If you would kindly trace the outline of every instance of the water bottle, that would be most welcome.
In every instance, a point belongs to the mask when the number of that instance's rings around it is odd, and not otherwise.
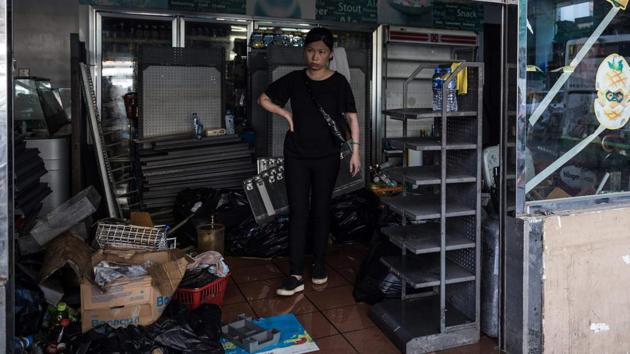
[[[200,139],[203,137],[204,129],[203,125],[200,120],[197,114],[198,113],[192,113],[193,129],[193,134],[196,139]]]
[[[456,78],[453,79],[453,80],[449,82],[447,90],[447,112],[454,112],[458,111],[457,97],[456,86]],[[451,72],[450,68],[445,69],[445,80],[450,76]]]
[[[437,67],[432,78],[433,99],[432,100],[432,111],[442,111],[442,79],[441,75],[442,71],[441,68]]]
[[[15,353],[27,353],[30,348],[32,347],[33,343],[33,337],[31,336],[27,336],[25,337],[15,337]]]
[[[226,113],[225,118],[225,122],[226,134],[230,135],[231,134],[235,134],[234,116],[231,110],[227,110]]]

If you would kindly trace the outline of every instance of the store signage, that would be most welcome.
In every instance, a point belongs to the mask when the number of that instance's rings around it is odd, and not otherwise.
[[[470,46],[478,46],[478,41],[477,36],[473,34],[468,35],[466,34],[457,35],[444,33],[434,32],[426,30],[419,30],[413,31],[397,29],[396,27],[389,31],[389,41],[396,42],[422,43]]]
[[[223,0],[219,1],[213,0],[169,0],[169,8],[175,10],[182,10],[198,12],[220,13],[239,14],[246,14],[246,0]]]
[[[112,6],[135,9],[167,9],[183,11],[217,13],[236,14],[246,14],[246,0],[156,0],[79,0],[80,4],[88,5],[107,6]]]
[[[433,19],[433,25],[435,28],[461,30],[480,32],[484,17],[484,13],[482,5],[472,4],[435,2],[432,9]]]
[[[316,19],[329,21],[350,23],[371,22],[376,22],[377,18],[377,0],[317,0],[316,5]]]

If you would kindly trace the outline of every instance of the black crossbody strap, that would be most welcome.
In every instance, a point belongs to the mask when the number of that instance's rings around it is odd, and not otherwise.
[[[305,85],[308,93],[313,102],[330,128],[331,132],[339,142],[341,146],[351,149],[350,145],[340,132],[333,118],[328,114],[320,103],[316,99],[312,90],[311,84],[308,77],[305,68],[304,73]]]

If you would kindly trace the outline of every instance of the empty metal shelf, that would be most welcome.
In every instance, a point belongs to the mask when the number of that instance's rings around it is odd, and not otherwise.
[[[416,186],[441,184],[441,166],[413,166],[415,167],[393,168],[386,172],[389,177],[397,181],[402,182],[404,176],[406,182],[414,184]],[[447,173],[446,183],[465,183],[476,182],[476,178],[475,175],[466,171],[449,170]]]
[[[391,272],[408,282],[409,285],[416,289],[436,286],[440,285],[440,268],[439,255],[436,257],[426,255],[422,257],[411,258],[408,256],[391,256],[381,258],[381,262],[390,268]],[[466,282],[475,280],[475,275],[469,272],[465,269],[452,262],[447,260],[445,264],[446,274],[445,273],[446,284],[452,284]]]
[[[467,340],[451,341],[445,346],[445,340],[435,336],[440,334],[440,295],[434,295],[411,300],[392,299],[383,301],[372,306],[370,310],[370,316],[376,324],[380,328],[387,334],[403,353],[407,351],[407,343],[420,340],[424,352],[430,352],[442,350],[449,347],[473,343],[478,340],[478,333],[476,329],[452,328],[449,333],[461,337],[471,337]],[[447,301],[446,306],[446,326],[448,327],[475,322],[468,318],[460,311]]]
[[[402,156],[402,150],[384,150],[383,152],[385,156],[389,157],[396,156]]]
[[[441,248],[440,224],[436,223],[428,223],[424,224],[400,226],[391,226],[382,229],[383,234],[389,237],[390,241],[399,247],[404,247],[411,252],[417,255],[421,254],[439,252]],[[454,231],[450,231],[447,227],[446,242],[446,251],[475,247],[475,242]]]
[[[389,142],[394,149],[409,149],[419,151],[439,151],[442,149],[440,138],[436,137],[408,137],[402,138],[392,138],[388,139]],[[459,141],[454,140],[452,141],[447,141],[446,150],[469,150],[476,149],[477,145],[471,142]]]
[[[422,119],[429,118],[442,117],[442,111],[434,111],[430,108],[409,108],[405,109],[401,108],[397,109],[384,110],[383,113],[391,118],[396,120],[413,119]],[[448,112],[446,117],[476,117],[478,113],[475,111],[459,111],[455,112]]]
[[[398,196],[382,198],[382,202],[388,206],[394,211],[408,218],[416,221],[440,218],[441,214],[440,201],[439,197],[433,196],[422,196],[414,195],[402,196]],[[460,200],[448,200],[446,204],[446,217],[475,215],[476,211],[475,206],[467,206]]]

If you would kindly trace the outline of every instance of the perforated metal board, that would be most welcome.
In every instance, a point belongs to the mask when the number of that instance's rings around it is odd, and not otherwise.
[[[142,105],[143,109],[141,127],[141,138],[147,138],[192,132],[193,127],[192,118],[192,113],[196,113],[206,129],[222,127],[222,74],[217,68],[211,67],[179,66],[150,66],[143,71],[142,90]]]

